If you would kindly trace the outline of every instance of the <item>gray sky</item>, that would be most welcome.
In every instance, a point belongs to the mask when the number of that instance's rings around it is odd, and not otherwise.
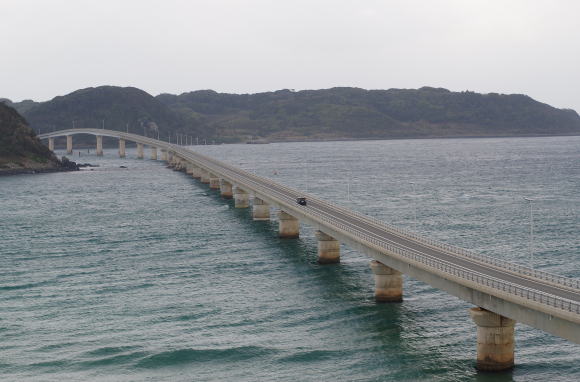
[[[221,92],[250,93],[282,89],[315,89],[339,86],[355,86],[369,89],[443,87],[456,91],[471,90],[479,92],[522,93],[557,107],[573,108],[580,112],[580,0],[382,0],[268,0],[0,0],[2,48],[0,59],[0,96],[17,101],[28,98],[41,101],[82,88],[102,85],[135,86],[155,95],[163,92],[176,93],[202,89],[213,89]]]

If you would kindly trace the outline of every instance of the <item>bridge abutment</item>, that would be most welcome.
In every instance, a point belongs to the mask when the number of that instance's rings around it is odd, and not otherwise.
[[[232,184],[221,178],[220,183],[220,193],[222,197],[226,199],[230,199],[233,197]]]
[[[318,240],[318,264],[334,264],[340,262],[340,242],[333,237],[321,231],[316,231],[315,235]]]
[[[378,302],[401,302],[403,299],[403,282],[402,273],[375,260],[371,260],[370,266],[374,275],[375,283],[375,300]]]
[[[142,143],[137,143],[137,158],[140,159],[144,159],[144,147]]]
[[[67,155],[68,154],[72,154],[73,150],[73,146],[72,135],[67,135],[66,138]]]
[[[210,173],[209,176],[209,183],[210,189],[218,189],[220,188],[219,177],[212,173]]]
[[[48,144],[49,150],[54,151],[54,139],[55,138],[51,137],[49,138],[48,139]]]
[[[103,145],[102,143],[103,137],[99,135],[97,135],[96,138],[96,155],[99,156],[103,156]]]
[[[258,221],[265,221],[270,220],[270,205],[260,198],[254,197],[253,202],[253,220]]]
[[[478,307],[470,309],[470,314],[477,327],[477,369],[484,371],[499,371],[511,369],[514,365],[514,336],[515,320],[511,319],[481,308]]]
[[[121,158],[125,158],[126,156],[126,144],[124,139],[119,139],[119,157]]]
[[[279,211],[278,215],[279,221],[279,238],[299,238],[299,219],[291,215],[284,211]]]
[[[248,208],[249,206],[249,194],[244,190],[238,187],[237,186],[234,190],[234,202],[235,208]]]

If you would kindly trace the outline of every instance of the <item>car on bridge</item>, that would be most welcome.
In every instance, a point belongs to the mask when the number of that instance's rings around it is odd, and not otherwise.
[[[300,197],[296,199],[297,204],[304,206],[308,205],[307,204],[306,199],[305,197]]]

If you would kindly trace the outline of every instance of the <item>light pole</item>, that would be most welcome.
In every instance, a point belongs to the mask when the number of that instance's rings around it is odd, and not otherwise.
[[[349,168],[347,171],[347,199],[349,203],[350,201],[350,191],[351,173]]]
[[[417,231],[417,216],[416,199],[415,201],[416,195],[415,184],[414,182],[410,182],[408,183],[412,185],[413,193],[413,201],[414,219],[414,229],[416,233]]]
[[[522,198],[526,201],[529,202],[530,212],[530,239],[529,244],[530,262],[530,266],[533,270],[534,266],[533,249],[533,210],[532,205],[533,199],[524,197]]]

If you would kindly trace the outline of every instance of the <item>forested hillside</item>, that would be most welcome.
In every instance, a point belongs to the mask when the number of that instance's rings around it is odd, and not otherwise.
[[[195,91],[178,95],[164,94],[154,97],[139,89],[105,86],[79,90],[43,103],[26,101],[12,104],[21,109],[33,128],[47,131],[73,127],[94,127],[121,130],[167,139],[168,135],[185,134],[202,139],[213,139],[219,142],[237,142],[259,137],[275,140],[416,138],[441,137],[571,135],[580,135],[580,118],[575,111],[555,108],[524,95],[482,94],[471,92],[452,92],[446,89],[425,87],[418,89],[367,90],[356,88],[339,88],[299,91],[285,90],[253,94],[225,94],[209,90]]]
[[[479,94],[471,92],[451,92],[445,89],[423,87],[416,90],[399,89],[381,90],[367,90],[355,88],[339,88],[295,92],[288,90],[266,93],[238,95],[234,94],[222,94],[211,91],[200,91],[185,93],[179,96],[164,94],[156,97],[177,112],[190,114],[202,120],[225,140],[245,135],[267,137],[275,139],[326,138],[389,138],[412,137],[501,136],[574,134],[580,134],[580,118],[574,110],[560,110],[534,100],[524,95]]]

